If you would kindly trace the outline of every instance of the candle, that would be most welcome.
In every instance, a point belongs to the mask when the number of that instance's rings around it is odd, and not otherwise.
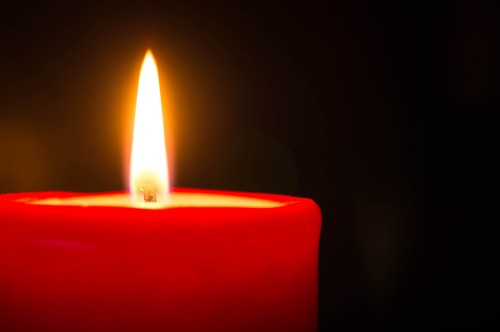
[[[159,85],[153,56],[149,52],[144,62],[139,85],[131,163],[130,192],[90,194],[57,192],[23,193],[0,195],[0,331],[313,331],[317,329],[318,246],[321,223],[320,211],[315,203],[309,199],[279,195],[184,189],[170,190],[162,121]]]

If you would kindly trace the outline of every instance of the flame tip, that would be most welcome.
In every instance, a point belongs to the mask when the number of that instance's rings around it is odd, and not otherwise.
[[[152,50],[148,48],[145,54],[145,58],[153,58],[154,60],[154,56]]]

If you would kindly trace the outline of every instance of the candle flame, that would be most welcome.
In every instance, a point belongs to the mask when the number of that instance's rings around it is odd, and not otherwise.
[[[167,205],[169,201],[169,180],[163,123],[159,78],[156,63],[152,53],[148,49],[143,62],[139,79],[134,128],[129,179],[132,204],[136,206],[146,204]]]

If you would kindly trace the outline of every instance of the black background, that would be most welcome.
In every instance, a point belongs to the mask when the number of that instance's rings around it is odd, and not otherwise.
[[[160,69],[176,186],[271,192],[311,197],[320,205],[324,218],[320,249],[320,328],[324,331],[359,331],[393,328],[404,330],[451,330],[498,325],[498,280],[494,225],[500,218],[488,212],[498,206],[498,122],[493,120],[500,107],[500,60],[498,6],[488,2],[460,1],[429,5],[422,3],[344,2],[223,3],[103,4],[50,4],[3,6],[0,16],[0,193],[45,190],[99,191],[124,189],[133,108],[140,65],[147,47],[153,50]]]

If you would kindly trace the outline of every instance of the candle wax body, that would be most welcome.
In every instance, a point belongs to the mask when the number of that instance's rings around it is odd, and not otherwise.
[[[79,194],[54,192],[0,195],[0,331],[313,331],[317,329],[318,246],[321,223],[320,211],[312,200],[287,196],[186,190],[176,190],[181,195],[224,195],[244,199],[238,204],[190,207],[180,205],[161,209],[145,209],[115,206],[68,206],[68,199]],[[261,200],[265,207],[245,206],[245,198]],[[61,197],[60,203],[49,202]]]

